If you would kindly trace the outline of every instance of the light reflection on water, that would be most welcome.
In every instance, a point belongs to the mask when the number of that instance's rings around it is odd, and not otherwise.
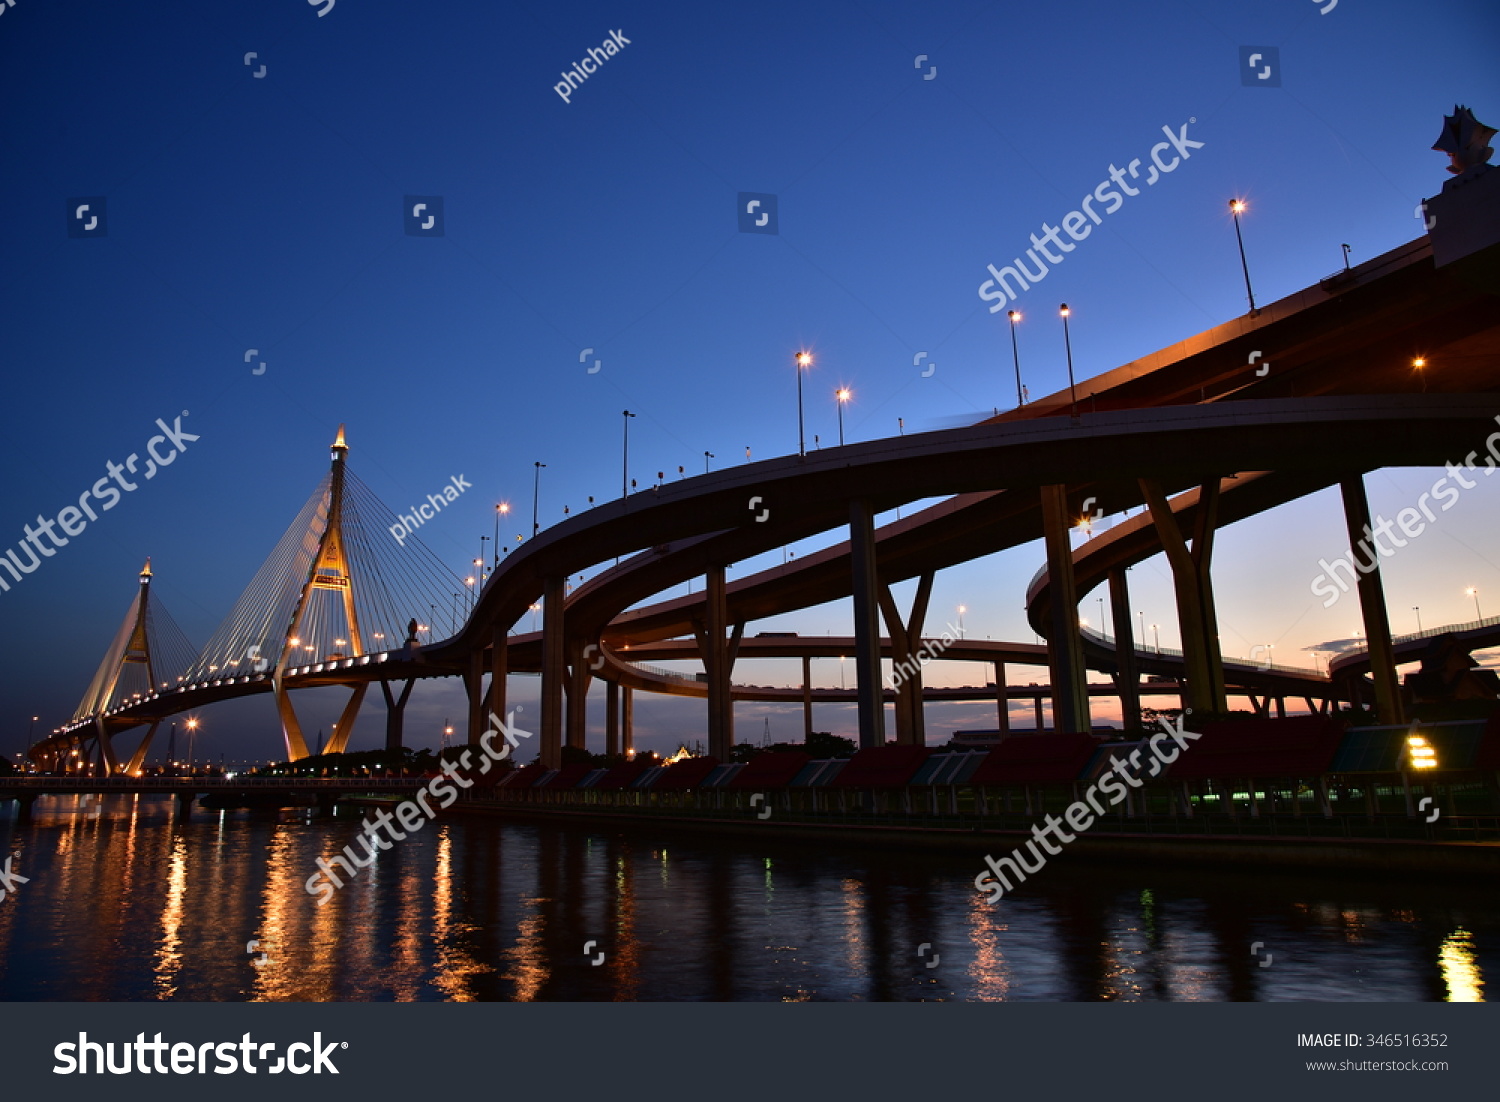
[[[980,857],[713,840],[687,833],[578,831],[449,815],[383,853],[322,908],[303,887],[316,862],[355,842],[357,819],[319,820],[300,812],[194,812],[191,822],[174,825],[168,798],[117,796],[91,806],[72,796],[40,800],[31,826],[0,817],[0,851],[28,881],[0,905],[0,997],[11,1000],[1099,1000],[1241,1000],[1484,1001],[1487,977],[1500,971],[1500,894],[1468,884],[1380,882],[1157,869],[1134,872],[1056,861],[1017,895],[989,906],[971,885]]]

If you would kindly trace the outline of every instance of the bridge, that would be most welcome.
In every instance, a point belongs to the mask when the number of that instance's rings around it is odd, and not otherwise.
[[[369,683],[379,683],[387,706],[386,746],[401,745],[401,714],[416,679],[460,676],[468,698],[467,739],[477,742],[489,712],[504,714],[510,672],[541,674],[540,763],[556,769],[564,746],[585,749],[590,682],[605,681],[605,753],[630,752],[634,691],[703,697],[710,755],[729,759],[737,700],[803,700],[809,732],[812,699],[856,701],[861,746],[884,746],[889,704],[898,744],[925,745],[923,706],[928,700],[996,698],[999,727],[1008,728],[1008,699],[1049,701],[1055,731],[1088,732],[1092,697],[1117,696],[1127,716],[1166,681],[1196,715],[1223,715],[1237,694],[1263,714],[1301,697],[1313,712],[1368,701],[1382,724],[1407,721],[1396,669],[1436,635],[1457,632],[1468,646],[1500,644],[1500,621],[1436,629],[1421,640],[1391,638],[1378,561],[1355,584],[1367,648],[1320,671],[1224,659],[1219,644],[1211,563],[1218,530],[1321,490],[1338,486],[1353,555],[1371,522],[1362,476],[1381,467],[1495,462],[1500,408],[1500,173],[1489,172],[1427,201],[1432,229],[1422,238],[1139,360],[973,425],[774,458],[646,489],[598,506],[538,533],[498,563],[460,625],[436,639],[436,621],[462,583],[413,537],[397,548],[384,534],[397,517],[349,472],[342,426],[325,477],[208,644],[194,655],[150,592],[149,562],[138,595],[73,717],[31,752],[39,767],[58,771],[77,753],[107,777],[136,775],[164,718],[236,696],[271,694],[290,761],[308,756],[292,690],[341,684],[351,696],[327,749],[344,750]],[[1042,645],[934,638],[924,631],[935,572],[1040,539],[1046,561],[1020,597]],[[1171,570],[1183,650],[1148,648],[1134,640],[1126,568],[1161,553]],[[747,635],[748,624],[851,597],[853,629],[840,639]],[[969,691],[925,687],[920,666],[931,655],[990,665],[994,680]],[[729,583],[728,566],[825,532],[845,536],[836,546]],[[732,681],[739,659],[801,657],[801,688],[761,688]],[[836,654],[853,658],[851,690],[811,689],[807,663]],[[1114,629],[1106,637],[1079,624],[1079,601],[1098,585],[1110,587]],[[1069,533],[1087,522],[1086,500],[1112,514],[1140,511],[1073,549]],[[663,673],[641,663],[695,658],[705,665],[701,679]],[[1009,685],[1010,664],[1047,665],[1047,686]],[[113,743],[124,731],[147,728],[124,764]],[[940,501],[877,528],[876,516],[935,497]],[[540,602],[542,630],[512,635],[513,627]],[[916,579],[914,602],[899,609],[891,587]],[[913,671],[896,685],[885,684],[883,659]],[[664,600],[662,593],[698,578],[702,592]],[[599,573],[572,590],[567,579],[594,569]],[[1109,674],[1110,685],[1089,685],[1087,671]]]

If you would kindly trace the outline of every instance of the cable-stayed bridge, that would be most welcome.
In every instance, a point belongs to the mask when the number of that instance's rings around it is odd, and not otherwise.
[[[1320,491],[1337,488],[1352,554],[1373,523],[1362,477],[1381,466],[1465,467],[1480,478],[1500,465],[1500,322],[1494,309],[1500,272],[1500,172],[1428,202],[1436,217],[1429,235],[1146,357],[976,424],[748,463],[623,496],[538,533],[503,560],[450,638],[421,640],[421,619],[466,587],[412,538],[400,549],[383,535],[398,519],[346,470],[343,431],[333,445],[331,469],[205,649],[180,670],[173,665],[170,620],[142,589],[73,719],[32,755],[48,769],[88,743],[106,771],[123,770],[111,741],[121,732],[233,695],[273,694],[289,759],[308,754],[290,690],[341,684],[352,693],[329,749],[344,749],[369,682],[380,682],[388,707],[387,746],[399,745],[402,708],[417,677],[462,676],[468,700],[468,741],[478,741],[488,712],[504,715],[508,673],[540,671],[539,753],[545,766],[558,767],[564,746],[585,750],[590,681],[606,681],[606,753],[629,750],[633,690],[706,697],[709,753],[726,761],[733,745],[734,700],[785,698],[731,681],[736,659],[786,649],[804,657],[803,710],[811,731],[810,639],[763,646],[745,634],[748,623],[849,598],[853,608],[852,660],[861,746],[884,746],[887,705],[893,704],[897,743],[924,746],[922,663],[933,647],[922,629],[935,571],[1040,540],[1047,564],[1018,598],[1045,647],[967,642],[961,660],[994,662],[993,698],[1008,698],[1005,663],[1049,666],[1052,728],[1063,733],[1091,731],[1089,670],[1110,674],[1127,714],[1143,674],[1168,675],[1194,715],[1225,715],[1230,695],[1249,696],[1262,713],[1273,697],[1369,702],[1382,724],[1407,722],[1395,665],[1413,658],[1425,640],[1393,641],[1376,557],[1351,582],[1369,651],[1326,674],[1225,659],[1220,643],[1212,562],[1216,531]],[[1125,570],[1160,553],[1172,574],[1182,654],[1135,643]],[[797,541],[835,531],[848,537],[805,558],[727,582],[725,569]],[[653,672],[634,659],[677,639],[691,641],[706,672],[692,680]],[[1085,632],[1077,613],[1088,587],[1109,584],[1114,618],[1110,638]],[[1073,548],[1069,535],[1097,502],[1110,516],[1138,509],[1139,515]],[[1471,647],[1500,643],[1500,625],[1485,622],[1455,631]],[[511,628],[540,601],[542,631],[511,636]],[[940,501],[877,528],[875,517],[933,498]],[[901,611],[891,586],[916,579],[917,600]],[[883,659],[914,669],[898,686],[886,686]],[[1423,497],[1400,521],[1439,520]],[[700,593],[663,600],[671,588],[701,577]],[[570,577],[600,571],[570,593]]]

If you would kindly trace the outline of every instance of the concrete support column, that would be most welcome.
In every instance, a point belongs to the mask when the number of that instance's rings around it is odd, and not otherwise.
[[[1139,672],[1137,667],[1127,575],[1124,570],[1114,570],[1108,575],[1118,671],[1117,673],[1123,724],[1126,729],[1139,721],[1140,709]]]
[[[491,652],[491,676],[488,709],[494,715],[508,722],[506,713],[508,682],[508,630],[503,626],[496,625],[493,632]]]
[[[803,681],[802,679],[803,697],[804,742],[810,740],[813,730],[811,685],[810,684],[810,668],[811,660],[810,656],[803,656],[802,661]]]
[[[1074,578],[1072,554],[1068,534],[1070,518],[1066,501],[1067,486],[1059,484],[1041,486],[1040,492],[1050,588],[1052,592],[1048,649],[1052,686],[1054,728],[1059,732],[1088,733],[1092,727],[1087,691],[1081,633],[1078,621],[1078,597]]]
[[[1003,738],[1008,735],[1010,730],[1008,711],[1008,701],[1005,662],[994,661],[995,681],[997,696],[997,727]]]
[[[545,579],[543,597],[543,636],[542,645],[540,763],[547,768],[560,768],[564,717],[563,712],[563,687],[566,675],[564,628],[564,581],[562,577],[553,576]]]
[[[387,709],[385,749],[389,752],[399,750],[403,744],[403,726],[404,708],[410,695],[416,679],[407,679],[398,698],[393,696],[388,681],[382,679],[380,683]]]
[[[859,744],[861,748],[880,747],[885,743],[877,571],[873,511],[868,501],[857,500],[850,503],[850,538],[858,694]]]
[[[897,743],[904,745],[926,745],[923,701],[922,634],[934,577],[932,571],[921,575],[909,617],[903,621],[888,585],[879,584],[878,599],[890,640],[891,656],[899,674],[896,686],[895,714]]]
[[[1040,733],[1045,727],[1042,695],[1038,694],[1033,698],[1034,706],[1034,716],[1035,730]]]
[[[1220,481],[1215,479],[1201,487],[1191,550],[1187,545],[1177,519],[1158,481],[1144,478],[1138,481],[1172,571],[1187,682],[1184,705],[1198,713],[1219,714],[1228,710],[1210,572],[1212,545],[1216,524]]]
[[[621,688],[621,738],[622,742],[621,749],[622,754],[629,756],[634,751],[633,736],[633,689],[626,687]]]
[[[731,659],[726,645],[727,613],[725,569],[721,564],[710,567],[705,576],[705,600],[706,618],[700,640],[708,681],[708,720],[709,754],[723,762],[730,760],[733,744],[733,705],[731,691],[730,665]]]
[[[581,750],[587,750],[587,702],[589,688],[592,680],[591,661],[595,660],[584,656],[595,654],[580,641],[570,648],[565,715],[566,745]]]
[[[466,690],[467,704],[467,741],[470,746],[477,746],[485,728],[483,702],[484,698],[483,689],[484,653],[482,649],[475,649],[469,656],[468,666],[463,678]]]
[[[606,686],[606,747],[605,752],[607,756],[614,757],[620,755],[620,687],[616,681],[607,681]]]
[[[1404,723],[1402,702],[1395,667],[1388,616],[1378,562],[1379,553],[1372,531],[1369,511],[1362,475],[1356,474],[1343,478],[1340,483],[1352,561],[1359,565],[1365,558],[1373,568],[1367,572],[1360,571],[1357,585],[1369,655],[1378,721],[1382,724]],[[1357,549],[1363,540],[1368,553],[1362,557]]]

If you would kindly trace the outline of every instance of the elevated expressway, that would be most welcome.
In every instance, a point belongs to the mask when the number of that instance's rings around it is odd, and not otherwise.
[[[504,712],[506,672],[536,669],[542,673],[541,760],[555,766],[564,743],[583,746],[587,684],[596,675],[610,682],[608,730],[618,732],[617,687],[707,696],[710,751],[724,757],[732,740],[732,701],[758,698],[729,679],[735,655],[813,655],[827,640],[765,643],[743,636],[748,623],[849,596],[854,602],[853,653],[862,745],[885,741],[881,656],[908,659],[919,643],[926,597],[935,570],[1044,538],[1049,562],[1026,594],[1029,621],[1049,643],[1044,650],[1011,643],[944,654],[965,661],[1048,662],[1054,717],[1059,728],[1087,729],[1087,667],[1120,674],[1122,686],[1144,671],[1183,677],[1190,706],[1221,711],[1230,686],[1279,695],[1329,696],[1329,683],[1312,673],[1223,662],[1218,653],[1208,566],[1215,529],[1325,487],[1340,485],[1353,532],[1362,520],[1362,473],[1384,465],[1438,466],[1484,444],[1500,411],[1500,328],[1492,281],[1500,245],[1440,268],[1425,237],[1318,285],[1078,385],[1077,408],[1063,391],[969,427],[903,436],[747,464],[643,491],[570,518],[514,550],[488,582],[467,622],[454,637],[422,648],[286,671],[291,688],[462,673],[468,686],[470,740],[481,734],[486,710]],[[1183,656],[1148,654],[1130,645],[1128,602],[1115,601],[1117,649],[1079,631],[1078,594],[1163,550],[1172,565],[1184,638]],[[1394,674],[1377,571],[1360,587],[1378,704],[1392,713]],[[234,678],[121,709],[114,723],[138,723],[227,696],[269,690],[254,678]],[[849,540],[792,563],[726,584],[725,566],[825,532],[846,528]],[[1143,505],[1150,511],[1071,551],[1066,534],[1090,496],[1114,512]],[[707,668],[706,682],[661,676],[627,659],[666,654],[699,657]],[[898,740],[922,741],[920,677],[895,694]],[[904,618],[888,595],[890,585],[919,578],[917,607]],[[875,515],[935,496],[945,500],[876,531]],[[656,595],[701,575],[704,592],[639,607]],[[509,631],[542,598],[543,631],[514,637]],[[567,595],[565,580],[618,556],[627,558]]]

